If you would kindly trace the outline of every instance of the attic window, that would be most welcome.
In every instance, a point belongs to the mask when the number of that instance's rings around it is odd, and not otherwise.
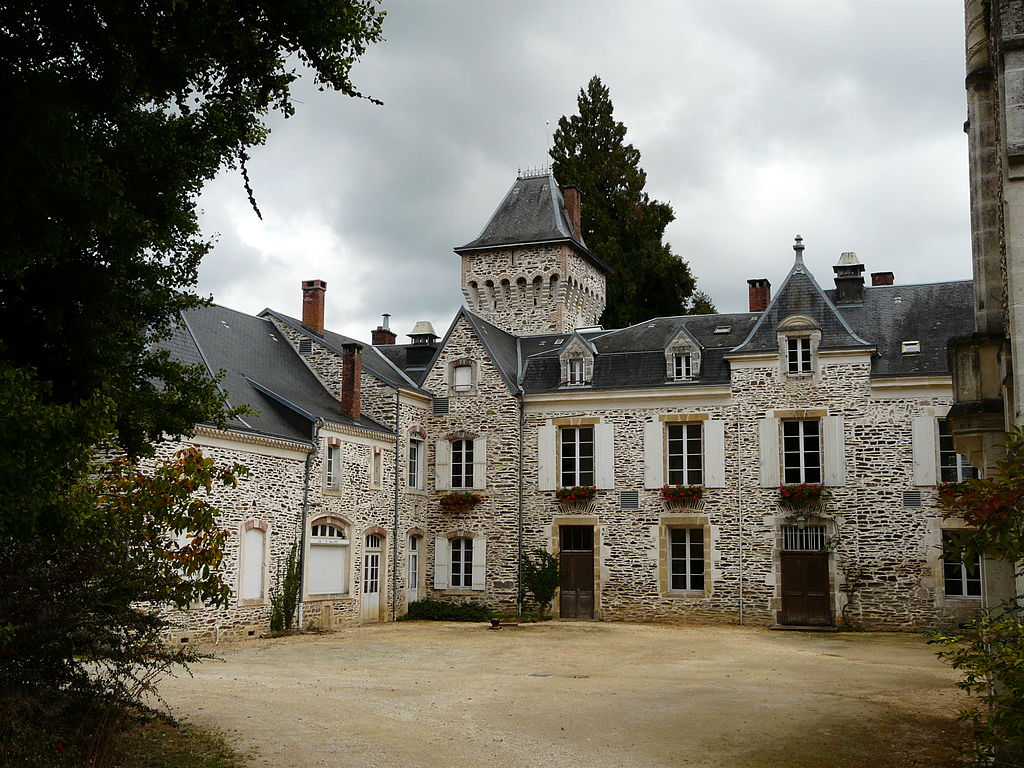
[[[299,340],[298,346],[298,350],[299,354],[310,354],[312,351],[312,340],[308,338],[303,338]]]
[[[582,385],[586,383],[585,374],[585,370],[584,359],[568,359],[568,385]]]
[[[902,352],[904,355],[917,354],[921,353],[921,345],[919,340],[902,341]]]
[[[717,326],[713,333],[716,334],[728,334],[731,330],[731,326]]]

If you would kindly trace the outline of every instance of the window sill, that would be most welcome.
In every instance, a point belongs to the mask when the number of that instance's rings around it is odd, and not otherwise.
[[[471,596],[475,594],[479,594],[483,590],[474,590],[469,588],[460,587],[456,588],[450,588],[443,590],[438,590],[448,595],[457,596]]]
[[[246,599],[239,598],[237,602],[237,607],[246,607],[261,606],[269,604],[267,598],[244,598]]]
[[[303,602],[319,602],[333,600],[352,599],[352,592],[345,592],[343,593],[334,593],[312,594],[306,595]]]
[[[706,599],[711,596],[709,591],[694,591],[670,590],[662,596],[669,598],[682,599],[701,600]]]
[[[323,488],[322,491],[323,495],[333,497],[337,497],[342,495],[342,492],[340,488]]]

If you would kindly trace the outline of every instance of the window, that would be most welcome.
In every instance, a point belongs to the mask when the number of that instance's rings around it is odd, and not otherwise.
[[[590,486],[595,485],[594,461],[594,426],[582,426],[580,427],[562,427],[560,431],[560,467],[561,486],[565,487],[578,486]]]
[[[939,479],[943,482],[957,482],[968,479],[978,478],[978,471],[961,455],[956,453],[951,432],[945,419],[940,419],[938,423],[939,443]]]
[[[811,339],[808,337],[789,337],[787,341],[788,343],[788,372],[792,374],[812,373],[811,344]]]
[[[982,567],[975,559],[966,560],[944,556],[943,563],[945,593],[947,597],[981,598],[982,593]],[[959,538],[959,531],[943,531],[942,536],[943,545],[952,544]]]
[[[456,365],[453,370],[453,379],[455,392],[468,392],[472,390],[473,386],[473,372],[472,365],[468,364]]]
[[[459,439],[451,442],[451,488],[455,489],[474,488],[474,477],[473,473],[474,461],[474,441],[470,439]]]
[[[472,587],[473,557],[473,539],[467,538],[454,538],[450,540],[451,558],[451,579],[450,584],[452,588],[460,588],[467,589]]]
[[[328,443],[326,457],[324,468],[324,485],[326,489],[336,490],[340,489],[341,483],[341,445]]]
[[[422,489],[424,480],[423,473],[423,452],[424,440],[414,437],[409,439],[408,462],[408,487],[416,489]]]
[[[703,451],[702,426],[700,422],[692,423],[669,424],[667,428],[667,482],[671,485],[703,485]]]
[[[238,597],[242,600],[262,600],[264,596],[264,572],[266,537],[266,531],[257,525],[245,529],[242,537],[240,559],[239,582]]]
[[[567,383],[570,385],[582,385],[586,383],[585,376],[585,368],[584,359],[574,358],[568,360],[568,374]]]
[[[348,592],[348,571],[349,541],[346,526],[339,521],[329,518],[320,518],[312,524],[309,545],[309,558],[307,570],[309,584],[308,591],[310,595],[329,594],[336,594]]]
[[[418,593],[419,587],[419,556],[420,550],[419,546],[420,536],[410,536],[409,541],[408,564],[407,589],[414,600]]]
[[[380,447],[371,447],[370,464],[369,485],[373,488],[380,488],[382,485],[382,473],[383,459],[382,455],[383,451]]]
[[[670,528],[670,590],[675,591],[703,591],[705,579],[704,572],[704,543],[703,528]]]
[[[687,380],[693,378],[692,371],[692,356],[688,353],[676,353],[673,358],[673,379],[678,380]]]
[[[819,422],[815,420],[793,421],[784,421],[782,434],[783,442],[782,450],[783,460],[783,480],[785,484],[822,483],[820,427]]]

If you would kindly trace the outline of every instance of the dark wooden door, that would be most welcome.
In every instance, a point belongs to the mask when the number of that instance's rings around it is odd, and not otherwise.
[[[828,552],[794,551],[782,551],[781,556],[782,588],[782,607],[780,623],[790,625],[831,625],[833,621],[828,585]]]
[[[594,618],[594,569],[593,528],[589,526],[562,526],[560,530],[560,565],[562,572],[562,578],[559,595],[559,617],[564,618]]]

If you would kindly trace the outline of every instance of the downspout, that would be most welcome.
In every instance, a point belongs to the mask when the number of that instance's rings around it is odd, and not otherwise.
[[[400,464],[399,460],[400,450],[400,390],[395,388],[395,410],[394,423],[395,435],[393,507],[392,563],[392,586],[391,593],[392,599],[391,620],[395,622],[397,615],[398,593],[397,589],[398,579],[398,547],[399,525],[399,514]]]
[[[524,463],[525,399],[521,391],[518,396],[519,404],[518,464],[518,535],[517,558],[517,578],[516,582],[517,594],[517,607],[518,613],[522,613],[524,593],[522,584],[523,572],[524,516],[524,481],[523,477]]]
[[[308,503],[311,466],[317,454],[319,446],[319,433],[324,421],[321,417],[314,421],[312,441],[312,449],[308,454],[305,461],[304,474],[299,557],[299,590],[297,614],[297,622],[298,628],[302,629],[304,618],[305,568],[306,538],[309,502]]]
[[[738,517],[739,555],[739,624],[744,625],[744,547],[744,531],[743,520],[744,516],[743,503],[744,495],[742,491],[742,461],[738,461],[736,471],[736,505]],[[740,429],[740,419],[737,413],[736,424],[737,457],[739,457]]]

